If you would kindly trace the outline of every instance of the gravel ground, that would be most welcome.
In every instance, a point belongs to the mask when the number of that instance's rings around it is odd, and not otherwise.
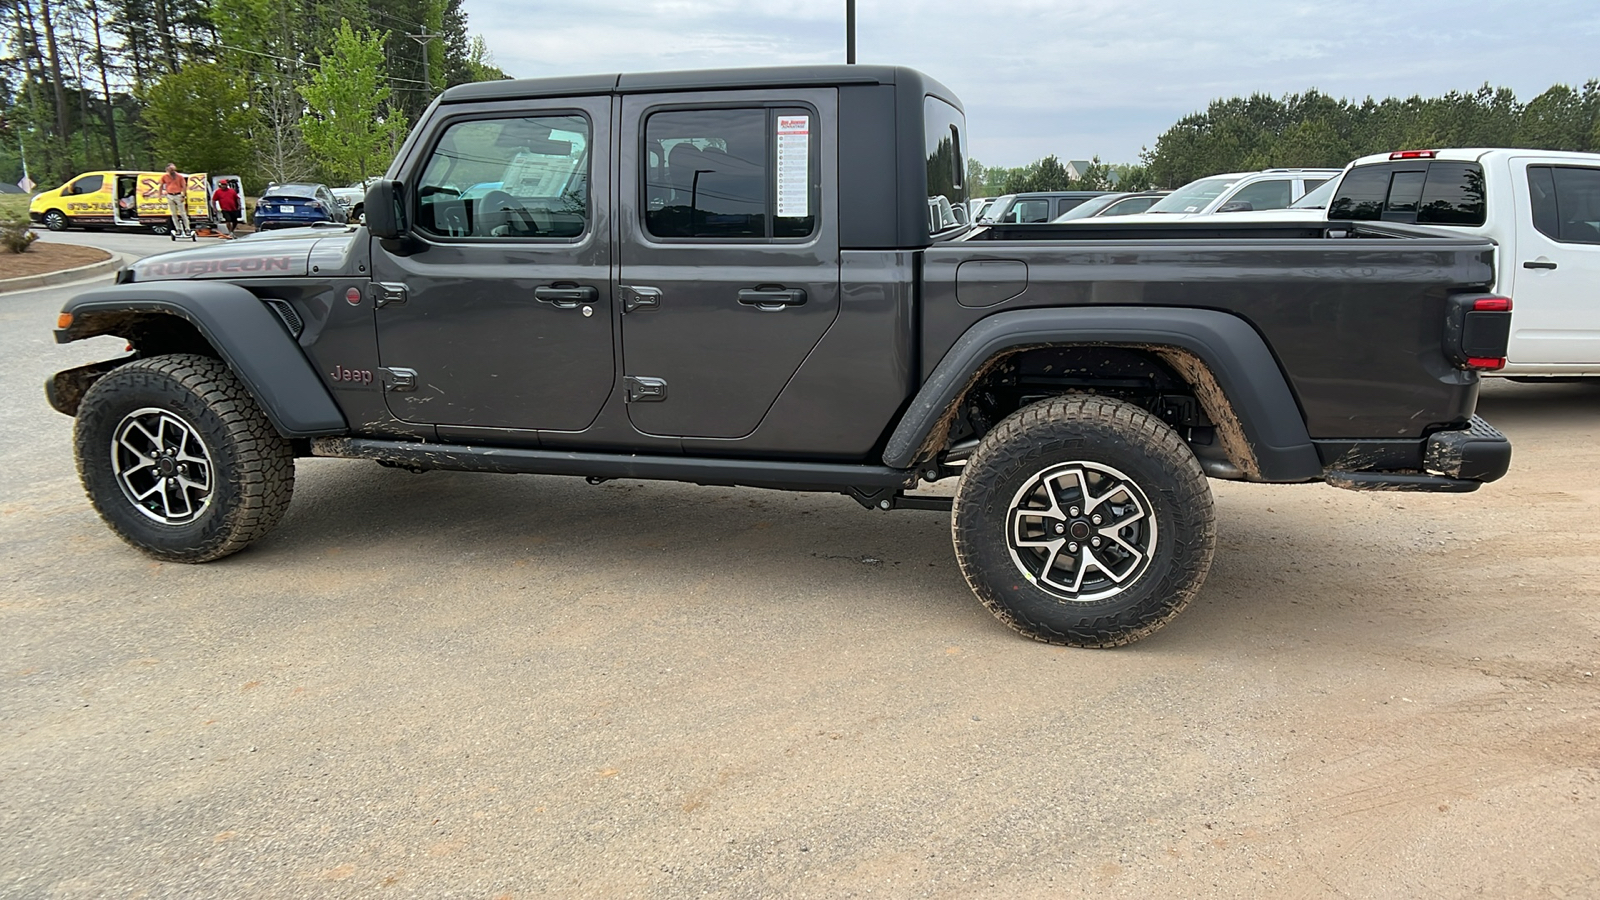
[[[980,608],[954,567],[947,517],[931,512],[869,513],[845,498],[649,483],[392,471],[352,461],[302,460],[293,508],[280,528],[244,554],[201,567],[156,564],[123,545],[94,517],[72,471],[69,420],[47,409],[38,386],[51,371],[116,353],[108,339],[57,348],[48,330],[69,288],[0,296],[0,897],[1061,897],[1576,897],[1600,895],[1600,385],[1487,385],[1481,411],[1515,442],[1512,474],[1474,495],[1410,495],[1217,483],[1219,550],[1197,602],[1160,634],[1120,651],[1068,651],[1019,639]]]

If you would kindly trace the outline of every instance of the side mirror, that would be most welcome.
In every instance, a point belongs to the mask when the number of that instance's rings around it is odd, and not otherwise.
[[[1217,211],[1219,213],[1226,213],[1248,211],[1253,211],[1253,204],[1248,201],[1232,201],[1222,205]]]
[[[367,189],[364,201],[364,210],[366,217],[366,226],[370,234],[382,240],[400,240],[410,231],[406,220],[404,187],[401,182],[381,179],[372,183]]]

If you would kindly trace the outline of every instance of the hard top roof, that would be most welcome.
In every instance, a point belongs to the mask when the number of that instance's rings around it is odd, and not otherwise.
[[[819,87],[842,85],[919,85],[928,93],[934,94],[960,107],[959,98],[945,86],[916,70],[905,67],[870,65],[815,65],[809,66],[761,67],[586,75],[479,82],[449,88],[438,97],[441,104],[516,99],[531,99],[617,93],[655,93],[690,90]]]

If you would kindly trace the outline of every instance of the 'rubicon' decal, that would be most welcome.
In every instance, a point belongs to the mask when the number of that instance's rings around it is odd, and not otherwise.
[[[182,260],[166,262],[152,262],[144,265],[140,274],[150,277],[164,276],[169,277],[191,276],[214,273],[287,272],[291,269],[292,257],[285,256]]]

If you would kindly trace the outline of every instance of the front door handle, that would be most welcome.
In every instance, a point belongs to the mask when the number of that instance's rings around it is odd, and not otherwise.
[[[1532,260],[1521,263],[1524,269],[1539,269],[1554,270],[1558,267],[1556,262],[1547,260]]]
[[[534,296],[537,301],[548,303],[559,309],[574,309],[585,303],[592,303],[598,299],[598,290],[594,286],[563,282],[550,285],[539,286],[534,289]]]
[[[793,306],[803,305],[806,301],[806,292],[802,289],[786,289],[779,287],[762,286],[752,289],[740,289],[738,303],[766,311],[778,311]]]

